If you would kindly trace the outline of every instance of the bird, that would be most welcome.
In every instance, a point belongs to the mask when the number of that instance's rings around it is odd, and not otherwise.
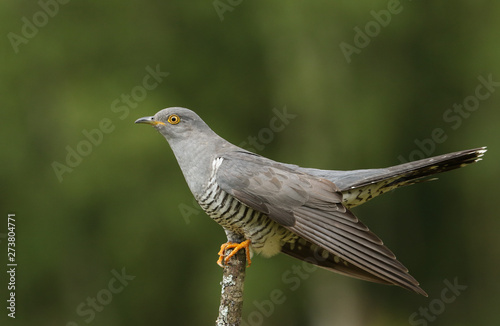
[[[154,115],[137,119],[135,123],[150,124],[167,140],[180,167],[188,186],[196,200],[209,217],[223,227],[228,241],[221,246],[217,263],[222,266],[239,250],[245,250],[247,262],[250,267],[250,250],[265,257],[272,257],[280,252],[337,273],[372,282],[398,286],[422,295],[428,296],[420,285],[382,240],[354,215],[351,209],[393,189],[429,180],[431,175],[459,168],[481,160],[487,149],[483,147],[460,151],[383,168],[344,171],[307,168],[292,164],[278,162],[236,146],[215,133],[194,111],[179,107],[170,107],[161,110]],[[225,250],[231,248],[232,252],[225,256]]]

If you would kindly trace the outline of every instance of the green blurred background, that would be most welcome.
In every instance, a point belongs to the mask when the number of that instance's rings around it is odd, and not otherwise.
[[[217,318],[222,270],[215,263],[219,246],[226,239],[222,230],[192,203],[192,197],[167,143],[154,129],[132,122],[170,105],[193,108],[220,135],[238,145],[253,136],[260,140],[258,153],[279,161],[326,169],[350,169],[391,166],[409,159],[482,146],[490,148],[482,163],[441,175],[439,181],[400,189],[354,210],[392,249],[430,295],[428,299],[398,288],[373,284],[314,269],[281,254],[270,259],[255,256],[245,282],[244,325],[497,325],[500,302],[498,212],[495,203],[498,192],[500,73],[500,3],[496,1],[455,1],[451,2],[395,1],[138,1],[3,1],[0,6],[2,44],[1,49],[1,180],[0,261],[7,262],[7,213],[16,213],[17,303],[16,319],[7,318],[7,309],[1,306],[1,325],[212,325]],[[295,117],[281,131],[270,134],[263,131],[283,108]],[[491,90],[481,89],[483,100],[474,100],[480,77],[494,80]],[[8,281],[6,272],[0,272],[0,294],[6,307]],[[158,80],[149,79],[148,90],[142,86],[149,69],[162,71]],[[444,142],[427,141],[437,128],[447,136]],[[468,287],[455,294],[447,289],[446,280]],[[113,283],[114,272],[130,275],[128,281]],[[454,106],[465,101],[471,110],[453,112]],[[53,162],[68,166],[58,179]],[[73,156],[67,163],[68,150],[81,151],[80,160]],[[353,46],[360,45],[347,57],[340,47]],[[280,303],[269,303],[273,293],[282,293]],[[94,131],[104,122],[107,133]],[[371,37],[355,35],[366,28]],[[93,134],[93,145],[84,134]]]

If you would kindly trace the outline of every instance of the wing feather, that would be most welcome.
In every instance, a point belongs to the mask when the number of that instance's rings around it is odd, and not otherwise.
[[[372,232],[348,209],[342,203],[342,194],[333,182],[289,168],[284,165],[262,157],[244,152],[231,152],[223,155],[223,161],[216,174],[216,180],[221,188],[246,205],[265,214],[275,221],[309,242],[322,248],[332,254],[359,268],[353,271],[353,276],[385,283],[392,283],[425,295],[424,291],[418,286],[418,282],[409,274],[407,269],[383,243],[381,239]],[[345,274],[349,274],[347,266],[342,269],[331,268]],[[288,248],[287,253],[293,256],[300,256]],[[364,270],[368,274],[360,273],[359,269]]]

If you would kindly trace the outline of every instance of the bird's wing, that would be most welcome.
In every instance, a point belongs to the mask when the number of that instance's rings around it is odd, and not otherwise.
[[[419,287],[417,282],[378,237],[361,222],[342,203],[342,192],[330,181],[312,176],[289,168],[284,165],[248,152],[231,152],[221,155],[222,161],[216,173],[216,180],[221,189],[228,193],[244,204],[265,214],[275,221],[306,240],[320,247],[365,271],[389,283],[395,284],[425,295],[424,291]]]

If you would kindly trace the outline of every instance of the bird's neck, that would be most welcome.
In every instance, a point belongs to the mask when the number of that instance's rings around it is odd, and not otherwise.
[[[184,176],[191,191],[196,198],[203,194],[209,182],[213,167],[212,163],[215,158],[222,153],[228,150],[237,147],[215,134],[209,136],[205,135],[192,135],[189,139],[172,142],[170,144],[176,158]]]

